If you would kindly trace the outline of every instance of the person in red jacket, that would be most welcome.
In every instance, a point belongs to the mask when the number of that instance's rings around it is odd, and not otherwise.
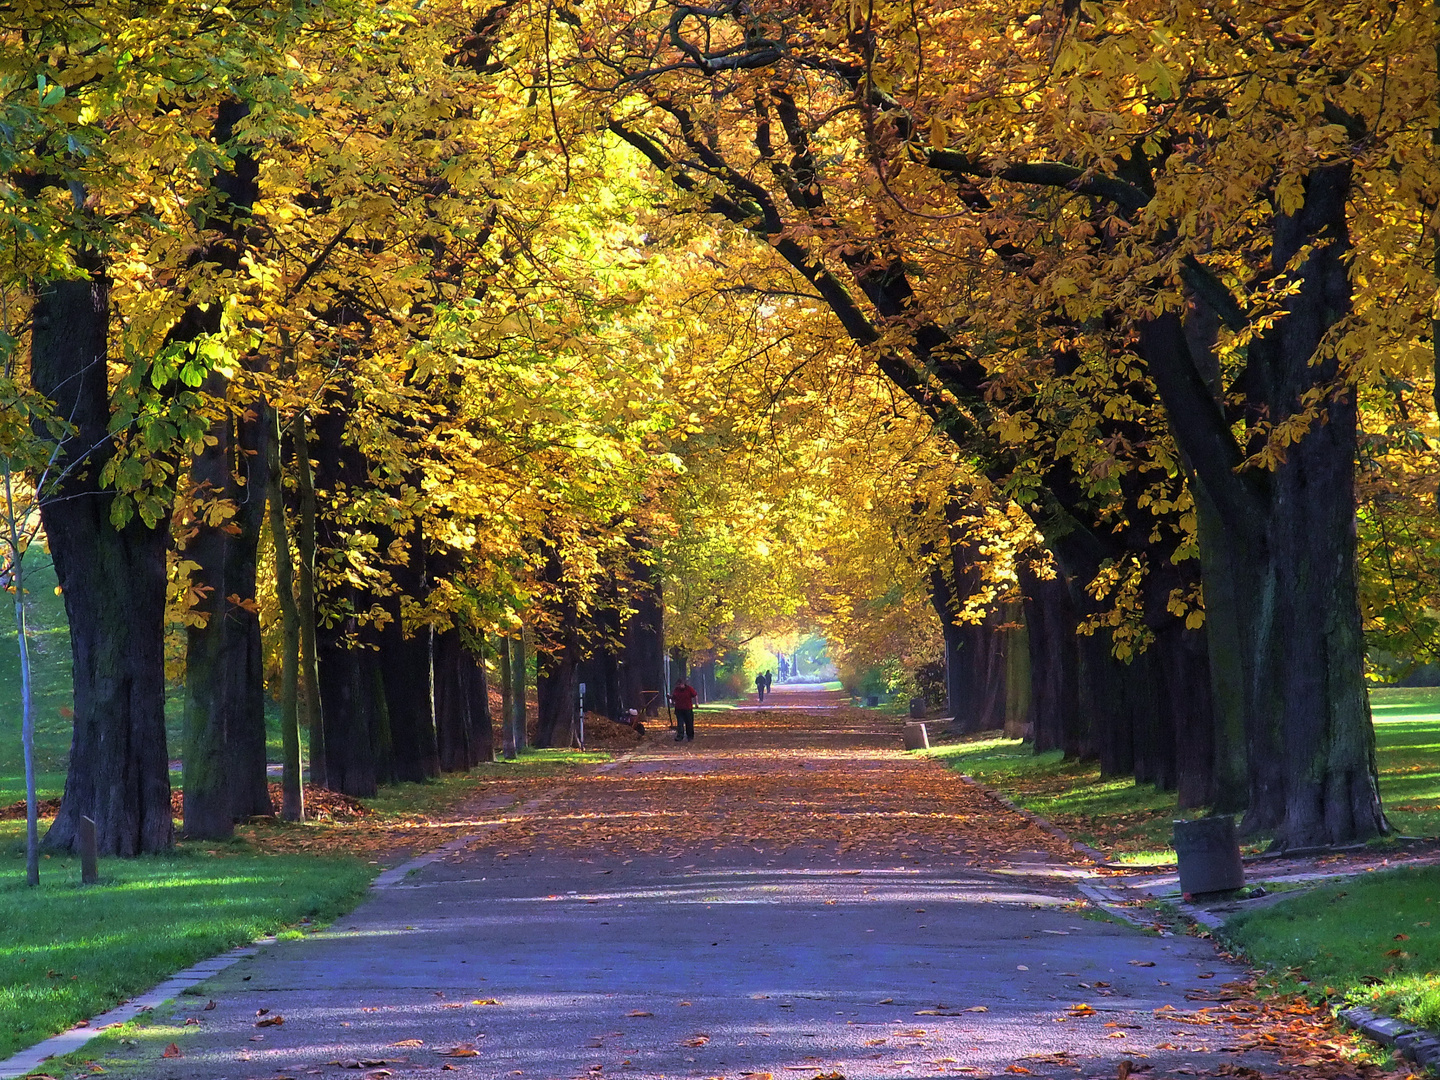
[[[699,695],[683,675],[672,691],[671,698],[675,711],[677,732],[676,741],[694,741],[694,707]]]

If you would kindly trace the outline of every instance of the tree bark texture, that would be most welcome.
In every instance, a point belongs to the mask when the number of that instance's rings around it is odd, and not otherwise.
[[[358,797],[375,795],[379,783],[390,779],[390,738],[384,686],[372,627],[362,626],[355,613],[369,609],[371,596],[342,581],[329,589],[324,597],[328,611],[315,629],[327,788]],[[364,464],[356,450],[344,442],[345,414],[343,399],[338,399],[315,420],[315,450],[319,466],[315,478],[317,494],[334,503],[344,498],[346,491],[365,483]],[[340,524],[328,513],[317,517],[317,539],[320,549],[337,550],[344,542]]]
[[[454,626],[434,635],[434,668],[435,710],[440,768],[448,773],[466,771],[480,763],[495,760],[492,724],[484,664],[465,646],[460,629]]]
[[[88,277],[42,285],[33,310],[31,370],[34,388],[55,403],[56,414],[75,427],[64,443],[66,476],[52,496],[42,499],[41,514],[64,599],[71,632],[75,718],[62,808],[45,837],[50,848],[75,850],[80,816],[94,819],[99,852],[125,856],[167,850],[172,842],[169,771],[164,720],[164,627],[168,520],[151,528],[135,517],[119,531],[109,521],[113,495],[99,486],[99,476],[114,447],[108,432],[110,401],[107,373],[109,282],[93,267]]]
[[[664,706],[664,664],[665,648],[662,592],[660,583],[653,567],[644,557],[638,556],[631,560],[631,576],[636,585],[630,602],[634,612],[627,621],[624,630],[624,649],[622,661],[622,692],[628,708],[636,708],[642,715],[656,716]]]
[[[580,653],[578,633],[578,611],[565,576],[563,560],[555,546],[547,543],[542,578],[550,588],[548,621],[537,635],[536,646],[537,668],[537,725],[534,745],[540,748],[572,746],[574,742],[574,729],[578,713],[578,676]]]
[[[275,565],[275,591],[281,614],[281,671],[280,703],[282,742],[282,819],[288,821],[304,820],[303,773],[299,724],[300,618],[294,591],[292,549],[287,521],[280,447],[279,413],[267,407],[265,419],[269,432],[266,467],[268,485],[267,498]]]
[[[233,835],[233,822],[274,811],[268,792],[262,651],[258,612],[255,607],[258,544],[266,513],[268,432],[263,401],[240,416],[224,415],[211,426],[207,448],[192,461],[191,476],[201,498],[225,498],[236,507],[233,517],[215,526],[200,522],[184,554],[199,565],[193,576],[202,594],[196,610],[207,617],[204,625],[187,627],[184,733],[184,833],[190,838],[223,839]],[[226,394],[225,378],[213,373],[206,389],[219,399]]]
[[[1355,572],[1354,475],[1357,417],[1353,389],[1337,385],[1338,363],[1322,351],[1327,332],[1350,310],[1351,292],[1347,274],[1349,165],[1316,167],[1306,179],[1304,204],[1293,214],[1278,216],[1273,232],[1271,274],[1284,274],[1291,259],[1311,248],[1291,274],[1299,287],[1286,301],[1287,311],[1250,346],[1242,385],[1251,416],[1278,422],[1301,411],[1303,394],[1318,387],[1328,394],[1309,430],[1269,472],[1240,468],[1246,452],[1234,442],[1229,422],[1190,349],[1179,315],[1166,314],[1141,327],[1141,345],[1180,444],[1218,524],[1208,539],[1222,550],[1206,553],[1207,586],[1222,606],[1219,632],[1235,631],[1243,674],[1249,790],[1246,831],[1274,830],[1276,849],[1359,841],[1389,830],[1378,801],[1373,732],[1363,680],[1364,645]],[[1230,664],[1230,641],[1219,648],[1222,664]]]
[[[309,738],[311,783],[318,787],[329,788],[326,770],[325,728],[318,670],[316,571],[317,547],[317,504],[307,431],[307,417],[302,413],[296,416],[292,427],[296,461],[299,572],[297,603],[300,633],[300,684],[303,691]]]
[[[497,639],[502,700],[501,713],[502,739],[503,753],[505,760],[514,760],[517,755],[514,721],[512,664],[513,647],[508,637],[501,634]]]

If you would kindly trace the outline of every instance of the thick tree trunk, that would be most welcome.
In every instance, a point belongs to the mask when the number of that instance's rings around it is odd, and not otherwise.
[[[1069,588],[1059,576],[1044,581],[1027,571],[1021,573],[1030,660],[1034,746],[1036,753],[1062,748],[1077,738],[1073,734],[1079,726],[1078,652],[1074,630],[1075,622]]]
[[[107,374],[108,281],[94,270],[89,277],[46,284],[39,290],[33,312],[31,371],[34,388],[55,403],[56,414],[75,426],[65,443],[67,472],[58,490],[41,501],[41,514],[70,623],[75,719],[62,809],[46,835],[47,847],[74,850],[81,815],[94,819],[100,853],[126,856],[169,849],[172,839],[168,761],[164,720],[164,625],[168,520],[149,527],[136,517],[118,531],[109,520],[114,495],[100,487],[99,476],[114,447],[108,434],[110,402]]]
[[[454,626],[434,636],[435,706],[440,768],[448,772],[466,771],[480,763],[494,760],[494,742],[484,664],[465,647],[460,630]]]
[[[235,504],[235,516],[215,526],[200,522],[184,553],[198,565],[194,577],[203,594],[196,609],[207,618],[204,625],[187,628],[184,773],[184,833],[190,838],[223,839],[233,835],[233,823],[253,815],[274,813],[267,783],[263,669],[259,619],[255,605],[258,544],[266,512],[268,432],[262,403],[241,417],[224,416],[210,428],[207,448],[192,461],[191,476],[202,498],[223,498]],[[219,399],[226,394],[226,379],[212,374],[207,390]]]
[[[645,715],[654,716],[664,707],[664,643],[663,600],[660,584],[652,567],[638,556],[631,563],[631,573],[636,587],[630,602],[635,611],[625,625],[622,678],[624,699],[628,708],[635,708]]]
[[[382,725],[383,688],[372,650],[361,647],[350,647],[346,637],[356,632],[355,620],[347,619],[333,627],[322,629],[318,636],[320,686],[325,724],[326,775],[329,789],[353,796],[366,797],[376,795],[380,774],[377,751]]]
[[[538,636],[536,645],[537,665],[537,726],[534,744],[538,748],[567,747],[575,744],[578,712],[578,671],[579,665],[578,614],[559,551],[547,542],[545,546],[547,557],[542,573],[543,579],[550,587],[550,622]]]
[[[390,732],[390,753],[394,778],[402,781],[421,782],[439,774],[440,764],[437,746],[432,663],[432,629],[427,625],[414,628],[409,637],[404,634],[397,609],[394,617],[380,632],[379,667],[383,677],[384,693]]]
[[[330,613],[315,629],[327,788],[358,797],[375,795],[379,783],[391,780],[389,721],[383,679],[376,654],[373,628],[361,626],[355,613],[370,609],[372,597],[346,585],[339,585],[326,598]],[[344,444],[345,414],[342,401],[334,401],[331,408],[317,418],[315,425],[315,453],[320,466],[315,478],[320,495],[336,499],[343,488],[356,488],[365,482],[363,463],[354,449]],[[317,518],[319,543],[328,548],[339,548],[344,541],[337,523],[328,514]]]
[[[1006,701],[1004,729],[1008,738],[1033,738],[1031,679],[1028,630],[1024,620],[1023,602],[1011,602],[1007,607],[1007,618],[1011,624],[1006,647]]]
[[[1363,680],[1364,644],[1356,589],[1353,480],[1357,420],[1352,388],[1335,386],[1339,365],[1321,352],[1327,333],[1351,306],[1347,273],[1349,165],[1317,167],[1305,180],[1305,202],[1297,212],[1276,219],[1270,272],[1291,274],[1299,287],[1286,301],[1287,312],[1250,345],[1244,387],[1252,413],[1275,423],[1300,411],[1305,394],[1318,388],[1327,393],[1318,419],[1269,474],[1240,471],[1244,453],[1231,437],[1230,426],[1197,365],[1176,315],[1164,315],[1141,327],[1141,343],[1174,430],[1218,527],[1201,536],[1222,549],[1204,554],[1208,590],[1221,605],[1220,632],[1233,615],[1244,675],[1249,793],[1246,830],[1274,829],[1277,849],[1355,842],[1388,830],[1378,799],[1373,732]],[[1217,652],[1222,666],[1230,665],[1226,640]],[[1288,264],[1307,247],[1312,248],[1297,268]]]

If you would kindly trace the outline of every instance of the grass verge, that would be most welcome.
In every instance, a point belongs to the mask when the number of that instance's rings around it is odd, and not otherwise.
[[[1140,862],[1164,861],[1174,855],[1168,848],[1172,820],[1178,815],[1175,795],[1126,779],[1102,780],[1095,762],[1065,762],[1059,750],[1036,755],[1028,744],[987,733],[931,748],[928,754],[1010,796],[1017,804],[1049,819],[1072,837],[1122,859]]]
[[[101,860],[101,885],[80,886],[78,860],[54,857],[42,861],[42,884],[34,890],[24,885],[23,858],[7,857],[0,861],[0,1059],[116,1005],[197,961],[265,935],[299,926],[304,921],[323,924],[350,909],[362,897],[374,868],[351,857],[271,856],[184,845],[170,856]]]
[[[1436,957],[1440,957],[1440,867],[1380,871],[1317,889],[1279,904],[1235,917],[1221,931],[1227,942],[1277,974],[1278,989],[1303,991],[1307,996],[1368,1007],[1427,1028],[1440,1029],[1440,972],[1436,972]]]
[[[1016,803],[1051,820],[1073,838],[1102,849],[1118,861],[1142,865],[1174,861],[1174,852],[1169,846],[1173,819],[1204,811],[1179,811],[1175,795],[1125,778],[1102,780],[1096,762],[1066,762],[1059,751],[1036,755],[1027,744],[989,732],[933,746],[929,754],[1010,796]],[[1440,688],[1378,688],[1371,691],[1381,795],[1393,825],[1402,835],[1440,836]],[[1245,851],[1263,849],[1266,838],[1258,837]]]

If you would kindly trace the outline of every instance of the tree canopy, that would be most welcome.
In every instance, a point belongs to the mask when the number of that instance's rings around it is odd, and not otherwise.
[[[490,681],[523,703],[524,648],[536,649],[540,743],[567,743],[578,695],[619,719],[653,706],[671,662],[710,670],[759,636],[820,629],[847,673],[887,667],[892,690],[943,693],[961,731],[1013,723],[1036,743],[1181,792],[1182,805],[1239,813],[1283,848],[1351,842],[1388,830],[1376,787],[1366,683],[1435,661],[1436,555],[1436,26],[1430,5],[1066,0],[1060,3],[526,2],[214,6],[35,2],[0,14],[0,319],[7,463],[27,480],[55,558],[76,643],[76,738],[65,802],[49,842],[70,845],[81,814],[97,820],[104,849],[127,854],[171,843],[163,704],[165,673],[186,678],[186,832],[224,836],[238,817],[268,809],[259,721],[266,683],[287,702],[287,785],[299,785],[299,723],[307,725],[311,778],[353,794],[493,754]],[[97,747],[122,732],[134,760],[103,764]]]

